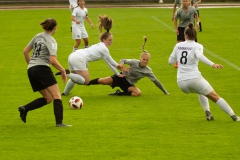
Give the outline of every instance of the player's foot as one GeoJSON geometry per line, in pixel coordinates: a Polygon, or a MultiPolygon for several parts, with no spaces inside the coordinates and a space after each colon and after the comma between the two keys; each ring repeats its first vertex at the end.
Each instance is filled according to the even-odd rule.
{"type": "MultiPolygon", "coordinates": [[[[69,69],[65,69],[66,74],[70,74],[70,70],[69,69]]],[[[61,72],[58,72],[54,75],[61,75],[61,72]]]]}
{"type": "Polygon", "coordinates": [[[121,94],[121,91],[120,90],[116,90],[115,92],[108,94],[111,95],[119,95],[120,92],[121,94]]]}
{"type": "Polygon", "coordinates": [[[56,124],[56,127],[72,127],[72,125],[64,124],[56,124]]]}
{"type": "Polygon", "coordinates": [[[18,109],[18,110],[20,113],[21,120],[25,123],[26,123],[26,119],[27,113],[25,110],[25,107],[24,106],[20,106],[18,109]]]}
{"type": "Polygon", "coordinates": [[[70,27],[70,31],[72,32],[72,27],[70,27]]]}
{"type": "Polygon", "coordinates": [[[235,115],[234,115],[230,117],[234,120],[232,121],[240,121],[240,117],[239,117],[235,115]]]}
{"type": "Polygon", "coordinates": [[[210,121],[213,120],[214,120],[214,118],[210,111],[205,111],[206,116],[206,120],[210,121]]]}
{"type": "Polygon", "coordinates": [[[178,68],[178,63],[177,61],[174,65],[174,68],[178,68]]]}
{"type": "Polygon", "coordinates": [[[63,96],[67,96],[70,95],[63,92],[61,95],[63,96]]]}

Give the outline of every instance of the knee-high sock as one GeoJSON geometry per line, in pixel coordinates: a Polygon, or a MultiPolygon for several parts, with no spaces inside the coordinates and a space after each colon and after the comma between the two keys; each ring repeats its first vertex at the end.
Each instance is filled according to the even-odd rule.
{"type": "Polygon", "coordinates": [[[219,107],[229,115],[231,116],[236,114],[234,112],[232,109],[226,101],[222,98],[220,98],[216,103],[219,107]]]}
{"type": "Polygon", "coordinates": [[[199,94],[198,95],[199,101],[204,111],[210,111],[209,103],[208,98],[203,95],[199,94]]]}
{"type": "Polygon", "coordinates": [[[70,78],[67,83],[63,93],[66,95],[69,94],[69,93],[73,88],[75,84],[70,78]]]}
{"type": "Polygon", "coordinates": [[[89,85],[94,85],[99,84],[98,81],[99,78],[95,78],[97,79],[90,80],[88,84],[89,85]]]}
{"type": "Polygon", "coordinates": [[[199,27],[200,31],[202,31],[202,25],[200,21],[199,24],[200,29],[199,27]]]}
{"type": "Polygon", "coordinates": [[[80,84],[80,85],[85,83],[85,80],[81,75],[77,74],[69,73],[71,74],[67,74],[67,78],[68,77],[74,82],[78,84],[80,84]]]}
{"type": "Polygon", "coordinates": [[[60,99],[54,99],[53,104],[54,108],[53,106],[54,110],[54,112],[56,123],[57,124],[62,124],[63,116],[63,109],[62,100],[60,99]]]}
{"type": "Polygon", "coordinates": [[[24,106],[26,112],[28,112],[28,111],[36,109],[41,107],[47,104],[47,103],[46,99],[42,97],[42,98],[35,99],[35,100],[25,105],[24,106]]]}

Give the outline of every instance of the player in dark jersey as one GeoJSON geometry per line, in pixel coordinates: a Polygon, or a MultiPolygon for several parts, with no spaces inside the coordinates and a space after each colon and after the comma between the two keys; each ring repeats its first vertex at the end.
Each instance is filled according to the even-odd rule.
{"type": "Polygon", "coordinates": [[[163,91],[164,94],[169,94],[164,88],[161,83],[156,77],[152,71],[150,67],[147,66],[149,62],[150,58],[150,54],[145,50],[144,51],[144,46],[146,42],[146,37],[144,37],[143,52],[140,57],[140,60],[132,59],[123,59],[121,60],[119,65],[124,69],[123,65],[126,64],[130,66],[131,67],[127,70],[129,71],[125,71],[120,75],[114,75],[109,77],[103,78],[97,78],[90,81],[88,85],[101,84],[106,85],[110,85],[112,88],[116,87],[120,87],[123,91],[117,90],[116,92],[109,94],[112,95],[125,95],[134,96],[138,96],[142,95],[140,89],[135,86],[136,82],[145,77],[148,77],[159,89],[163,91]]]}
{"type": "Polygon", "coordinates": [[[199,22],[199,31],[202,32],[202,24],[199,17],[200,17],[200,13],[198,8],[198,4],[201,3],[201,0],[191,0],[192,8],[193,6],[196,10],[198,14],[199,22]]]}
{"type": "Polygon", "coordinates": [[[67,125],[62,123],[63,119],[63,108],[60,91],[59,92],[59,87],[51,69],[50,64],[55,68],[61,72],[62,81],[66,82],[66,75],[65,70],[57,60],[57,43],[53,37],[52,37],[56,30],[57,24],[56,20],[52,18],[48,18],[40,24],[45,31],[34,36],[33,38],[25,48],[23,52],[26,61],[28,65],[28,70],[27,70],[30,83],[34,92],[39,91],[42,96],[25,105],[20,106],[18,109],[20,113],[21,120],[26,124],[26,118],[28,112],[39,108],[52,102],[53,101],[54,112],[56,124],[57,127],[68,127],[72,125],[67,125]],[[28,55],[32,49],[33,51],[32,56],[28,55]]]}

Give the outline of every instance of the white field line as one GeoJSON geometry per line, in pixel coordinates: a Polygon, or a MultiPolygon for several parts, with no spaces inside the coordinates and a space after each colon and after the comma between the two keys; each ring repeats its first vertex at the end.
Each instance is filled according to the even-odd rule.
{"type": "MultiPolygon", "coordinates": [[[[224,62],[235,69],[239,71],[240,71],[240,67],[223,58],[212,52],[208,49],[204,47],[205,52],[206,52],[210,55],[224,62]]],[[[172,31],[174,32],[175,30],[167,24],[154,16],[151,16],[152,18],[158,22],[159,22],[164,26],[168,28],[172,31]]]]}

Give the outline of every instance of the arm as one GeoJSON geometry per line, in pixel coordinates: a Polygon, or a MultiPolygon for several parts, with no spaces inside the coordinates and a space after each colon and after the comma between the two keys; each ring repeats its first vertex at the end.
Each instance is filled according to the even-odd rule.
{"type": "Polygon", "coordinates": [[[200,2],[201,4],[201,0],[199,0],[193,4],[191,5],[194,7],[196,7],[200,2]]]}
{"type": "Polygon", "coordinates": [[[176,10],[176,5],[174,4],[172,12],[172,21],[174,21],[174,17],[176,10]]]}
{"type": "Polygon", "coordinates": [[[104,58],[104,60],[113,72],[118,76],[120,75],[116,68],[120,66],[116,63],[118,65],[114,66],[108,61],[108,60],[104,58]]]}
{"type": "Polygon", "coordinates": [[[200,21],[197,13],[196,12],[195,17],[197,22],[198,28],[200,28],[199,23],[200,21]]]}
{"type": "Polygon", "coordinates": [[[174,22],[175,32],[177,36],[179,34],[178,29],[177,21],[178,20],[174,19],[174,22]]]}
{"type": "Polygon", "coordinates": [[[23,51],[25,59],[27,63],[28,64],[30,60],[30,57],[29,52],[33,49],[29,46],[26,46],[24,50],[23,51]]]}
{"type": "Polygon", "coordinates": [[[79,22],[75,17],[75,16],[72,15],[71,18],[71,20],[78,24],[80,24],[80,20],[79,22]]]}
{"type": "Polygon", "coordinates": [[[171,56],[170,56],[168,61],[169,65],[170,65],[174,64],[177,60],[177,59],[171,56]]]}
{"type": "Polygon", "coordinates": [[[86,20],[89,24],[90,24],[93,29],[94,27],[94,26],[92,22],[91,21],[87,15],[86,20]]]}
{"type": "Polygon", "coordinates": [[[165,95],[166,95],[170,94],[165,90],[160,81],[156,80],[154,81],[153,81],[156,86],[161,90],[162,90],[165,95]]]}
{"type": "Polygon", "coordinates": [[[50,56],[50,62],[53,66],[55,68],[61,72],[62,79],[64,82],[65,84],[67,77],[66,79],[66,74],[65,70],[57,60],[56,56],[50,56]]]}

